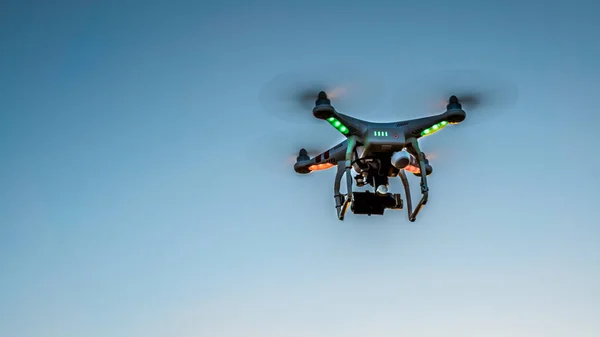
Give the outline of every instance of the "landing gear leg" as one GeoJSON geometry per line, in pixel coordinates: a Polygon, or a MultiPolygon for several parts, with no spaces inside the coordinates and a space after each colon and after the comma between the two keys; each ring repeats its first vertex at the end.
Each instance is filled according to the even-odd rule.
{"type": "Polygon", "coordinates": [[[422,194],[427,194],[429,190],[427,182],[426,167],[425,158],[422,151],[421,152],[418,142],[419,141],[415,138],[411,138],[411,144],[413,148],[416,152],[417,154],[417,158],[419,162],[421,174],[421,190],[422,194]]]}
{"type": "Polygon", "coordinates": [[[349,205],[349,201],[344,194],[341,194],[340,190],[341,184],[341,180],[345,172],[346,167],[345,162],[340,162],[337,167],[336,177],[334,183],[334,196],[336,207],[337,215],[339,220],[344,220],[344,217],[349,205]]]}
{"type": "Polygon", "coordinates": [[[427,182],[426,168],[425,159],[421,151],[416,138],[411,138],[410,141],[413,148],[417,154],[417,158],[419,162],[421,173],[421,190],[422,196],[413,213],[412,208],[412,199],[410,193],[409,183],[404,170],[400,170],[399,175],[401,179],[404,186],[407,201],[408,215],[410,222],[414,222],[418,214],[422,208],[427,203],[429,190],[427,182]]]}
{"type": "Polygon", "coordinates": [[[336,209],[339,220],[343,220],[348,207],[352,201],[352,192],[353,178],[351,174],[352,164],[351,165],[353,153],[356,143],[355,137],[348,138],[345,162],[339,162],[337,166],[337,171],[334,184],[334,197],[336,204],[336,209]],[[341,179],[345,172],[346,177],[347,189],[347,194],[344,196],[340,191],[341,179]]]}

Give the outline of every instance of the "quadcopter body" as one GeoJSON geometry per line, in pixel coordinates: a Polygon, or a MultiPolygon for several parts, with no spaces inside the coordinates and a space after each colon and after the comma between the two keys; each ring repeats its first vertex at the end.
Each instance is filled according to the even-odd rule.
{"type": "Polygon", "coordinates": [[[334,183],[334,196],[338,219],[343,220],[348,208],[355,214],[382,215],[386,209],[404,209],[404,203],[400,194],[393,194],[388,192],[389,179],[399,177],[402,181],[405,193],[409,221],[414,222],[419,212],[428,201],[429,189],[427,182],[427,176],[433,173],[433,168],[419,146],[419,139],[432,134],[450,125],[460,123],[467,117],[457,96],[451,96],[448,101],[445,112],[437,115],[415,119],[384,123],[361,120],[341,113],[336,110],[325,92],[321,91],[316,99],[313,114],[315,118],[326,121],[346,137],[343,141],[329,149],[311,158],[305,149],[299,150],[294,169],[299,174],[308,174],[312,172],[337,167],[337,171],[334,183]],[[422,197],[413,210],[406,171],[420,177],[422,197]],[[373,191],[358,192],[352,190],[355,182],[357,187],[371,186],[373,191]],[[343,175],[346,176],[346,194],[340,192],[343,175]],[[357,174],[354,178],[351,173],[352,169],[357,174]]]}

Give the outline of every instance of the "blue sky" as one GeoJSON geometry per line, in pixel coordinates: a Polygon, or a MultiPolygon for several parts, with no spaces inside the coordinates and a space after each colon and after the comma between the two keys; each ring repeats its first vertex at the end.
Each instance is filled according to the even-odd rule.
{"type": "Polygon", "coordinates": [[[600,332],[600,234],[597,203],[597,111],[600,68],[598,4],[590,0],[562,3],[505,1],[497,4],[466,1],[395,4],[391,2],[173,2],[157,3],[66,1],[58,2],[3,2],[0,11],[0,155],[0,335],[13,337],[126,336],[429,336],[598,336],[600,332]],[[258,96],[265,83],[281,73],[331,64],[348,64],[378,77],[386,92],[374,112],[342,111],[350,115],[377,120],[411,119],[431,112],[404,111],[394,104],[409,80],[436,71],[465,68],[492,71],[509,78],[519,86],[519,102],[487,125],[450,127],[422,142],[425,152],[435,152],[430,201],[416,223],[408,223],[405,213],[389,212],[383,217],[348,216],[344,222],[336,220],[332,194],[334,170],[299,177],[284,163],[296,144],[322,144],[323,150],[342,139],[328,124],[289,124],[264,111],[258,96]],[[249,162],[253,150],[261,162],[249,162]]]}

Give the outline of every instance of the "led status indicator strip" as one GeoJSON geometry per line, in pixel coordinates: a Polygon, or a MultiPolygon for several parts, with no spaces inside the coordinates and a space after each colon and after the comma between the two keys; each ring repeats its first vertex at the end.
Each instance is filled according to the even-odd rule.
{"type": "Polygon", "coordinates": [[[326,120],[331,124],[331,125],[339,131],[344,134],[348,134],[349,133],[349,129],[338,120],[336,118],[332,117],[331,117],[326,120]]]}
{"type": "Polygon", "coordinates": [[[442,129],[449,124],[448,123],[447,121],[443,121],[441,122],[436,124],[426,129],[421,132],[421,136],[427,136],[432,134],[442,129]]]}
{"type": "Polygon", "coordinates": [[[374,136],[379,137],[386,137],[388,136],[388,132],[386,131],[374,131],[374,136]]]}
{"type": "Polygon", "coordinates": [[[403,169],[407,171],[415,174],[419,174],[421,170],[420,169],[419,167],[410,164],[403,168],[403,169]]]}
{"type": "Polygon", "coordinates": [[[309,166],[308,170],[313,171],[325,170],[335,166],[334,164],[330,163],[323,163],[321,164],[316,164],[309,166]]]}

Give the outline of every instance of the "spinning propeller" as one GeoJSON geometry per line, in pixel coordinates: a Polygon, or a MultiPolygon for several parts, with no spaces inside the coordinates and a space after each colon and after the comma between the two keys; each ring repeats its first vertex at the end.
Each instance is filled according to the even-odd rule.
{"type": "Polygon", "coordinates": [[[331,130],[327,125],[315,130],[320,125],[314,125],[312,129],[304,127],[297,127],[290,131],[282,130],[276,131],[261,135],[246,144],[245,155],[248,162],[261,167],[268,166],[276,170],[289,171],[290,167],[294,165],[302,148],[309,157],[314,157],[323,151],[327,147],[332,145],[341,138],[333,132],[326,132],[331,130]]]}
{"type": "Polygon", "coordinates": [[[474,125],[486,122],[505,112],[516,103],[518,96],[516,85],[496,74],[482,71],[466,70],[454,70],[448,71],[434,72],[411,80],[399,90],[394,103],[398,106],[402,106],[404,110],[414,111],[417,115],[422,111],[429,114],[434,114],[444,111],[449,97],[455,96],[458,100],[467,114],[465,125],[474,125]]]}
{"type": "Polygon", "coordinates": [[[327,96],[338,111],[364,116],[372,111],[381,96],[381,86],[373,75],[347,67],[337,66],[311,68],[296,72],[282,74],[267,82],[259,96],[260,102],[266,111],[280,119],[294,123],[306,124],[323,123],[313,117],[312,112],[316,100],[320,92],[326,92],[327,96]]]}
{"type": "MultiPolygon", "coordinates": [[[[340,134],[329,132],[330,126],[322,120],[315,118],[312,111],[319,96],[326,96],[337,111],[359,118],[368,115],[378,103],[383,93],[378,81],[370,74],[338,66],[320,67],[279,75],[267,83],[261,91],[259,98],[266,111],[279,119],[293,123],[295,127],[288,132],[282,130],[280,135],[274,134],[264,135],[269,138],[258,141],[253,144],[265,144],[261,151],[256,151],[255,147],[248,152],[254,156],[258,154],[270,161],[283,162],[279,159],[283,156],[289,158],[284,164],[293,164],[299,155],[313,156],[321,152],[329,145],[342,138],[340,134]],[[311,130],[303,131],[300,124],[312,124],[311,130]]],[[[455,70],[449,71],[435,72],[409,80],[398,92],[391,108],[398,112],[396,120],[424,117],[445,112],[449,103],[459,103],[466,113],[466,126],[485,122],[503,112],[517,101],[517,91],[515,85],[495,74],[470,70],[455,70]],[[398,111],[397,107],[403,108],[398,111]]],[[[427,155],[431,159],[435,158],[439,151],[427,155]]]]}

